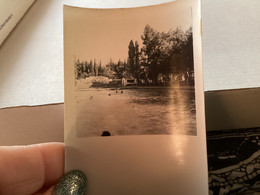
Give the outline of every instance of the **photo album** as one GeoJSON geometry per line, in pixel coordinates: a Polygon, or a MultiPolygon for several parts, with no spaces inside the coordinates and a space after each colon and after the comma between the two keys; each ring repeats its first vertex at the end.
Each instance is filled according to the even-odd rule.
{"type": "Polygon", "coordinates": [[[173,195],[199,195],[208,194],[208,182],[204,102],[201,36],[201,13],[199,0],[176,0],[171,2],[157,5],[131,8],[101,9],[75,7],[64,5],[64,66],[65,98],[65,172],[75,169],[81,170],[87,175],[87,194],[92,195],[104,194],[109,195],[173,195]]]}

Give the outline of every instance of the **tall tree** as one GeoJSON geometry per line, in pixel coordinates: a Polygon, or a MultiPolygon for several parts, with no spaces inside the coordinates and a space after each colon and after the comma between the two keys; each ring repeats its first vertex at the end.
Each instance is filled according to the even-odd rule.
{"type": "Polygon", "coordinates": [[[135,68],[135,47],[133,41],[131,40],[128,47],[128,66],[129,72],[131,76],[134,76],[135,68]]]}
{"type": "Polygon", "coordinates": [[[98,76],[98,69],[96,61],[96,59],[94,59],[94,76],[98,76]]]}
{"type": "Polygon", "coordinates": [[[89,65],[90,71],[90,73],[93,77],[94,75],[94,71],[93,62],[91,58],[89,65]]]}
{"type": "Polygon", "coordinates": [[[148,76],[156,83],[159,75],[163,76],[164,82],[169,81],[173,74],[180,76],[185,74],[188,75],[192,75],[193,61],[193,56],[191,29],[185,32],[179,27],[174,30],[171,29],[167,32],[158,32],[148,25],[146,25],[144,29],[144,33],[141,37],[143,41],[142,54],[142,62],[147,68],[148,72],[148,76]]]}
{"type": "Polygon", "coordinates": [[[139,45],[137,41],[135,41],[135,65],[138,69],[140,62],[140,56],[139,45]]]}
{"type": "Polygon", "coordinates": [[[161,50],[159,49],[161,45],[160,34],[161,33],[156,32],[153,28],[148,25],[146,25],[144,29],[144,33],[141,37],[143,41],[143,46],[142,51],[146,57],[145,63],[148,69],[149,73],[148,75],[151,80],[155,83],[157,83],[157,79],[160,72],[161,50]]]}
{"type": "Polygon", "coordinates": [[[192,30],[190,27],[185,33],[185,34],[184,38],[181,44],[179,44],[178,52],[173,53],[172,57],[171,58],[172,72],[176,75],[180,75],[184,76],[186,81],[188,82],[192,80],[194,75],[193,76],[194,70],[193,50],[193,41],[192,34],[192,30]]]}
{"type": "Polygon", "coordinates": [[[141,54],[139,50],[139,45],[137,41],[135,41],[135,73],[134,71],[135,79],[136,77],[139,83],[140,71],[140,56],[141,54]]]}
{"type": "Polygon", "coordinates": [[[102,75],[104,74],[104,69],[102,68],[102,64],[100,59],[98,67],[98,72],[101,76],[102,75]]]}
{"type": "Polygon", "coordinates": [[[78,60],[76,61],[75,62],[75,69],[76,79],[80,79],[81,78],[82,70],[81,64],[79,60],[78,60]]]}

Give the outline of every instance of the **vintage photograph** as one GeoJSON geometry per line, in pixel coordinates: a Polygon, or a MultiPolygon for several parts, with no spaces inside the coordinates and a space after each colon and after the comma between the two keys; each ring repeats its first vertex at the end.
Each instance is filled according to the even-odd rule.
{"type": "Polygon", "coordinates": [[[178,2],[167,5],[167,10],[165,5],[160,7],[150,7],[148,12],[143,8],[100,10],[94,13],[94,10],[87,9],[73,15],[69,32],[72,38],[70,47],[74,55],[72,66],[74,71],[70,73],[74,77],[75,95],[76,127],[77,135],[81,137],[96,136],[146,135],[165,134],[197,135],[195,94],[193,44],[192,11],[191,6],[178,6],[178,2]]]}
{"type": "Polygon", "coordinates": [[[87,174],[88,180],[87,194],[111,194],[115,195],[132,194],[166,195],[171,194],[208,194],[208,174],[207,170],[205,118],[201,44],[200,11],[200,0],[177,0],[168,3],[141,7],[108,9],[84,8],[64,6],[64,75],[65,91],[64,118],[65,164],[65,171],[80,170],[87,174]]]}

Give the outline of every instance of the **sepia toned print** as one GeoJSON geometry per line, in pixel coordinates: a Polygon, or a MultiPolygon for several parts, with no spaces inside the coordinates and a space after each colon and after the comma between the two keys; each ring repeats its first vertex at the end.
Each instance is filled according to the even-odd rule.
{"type": "Polygon", "coordinates": [[[119,10],[104,10],[97,12],[96,17],[88,17],[92,10],[78,16],[77,21],[71,25],[73,40],[74,61],[71,65],[75,69],[71,74],[74,78],[75,88],[76,131],[78,136],[133,135],[174,134],[197,135],[196,122],[194,70],[193,47],[192,18],[192,8],[187,6],[180,9],[173,8],[171,13],[158,9],[152,9],[147,13],[143,12],[142,8],[123,12],[119,10]]]}
{"type": "Polygon", "coordinates": [[[88,182],[87,194],[111,194],[115,195],[128,194],[170,195],[175,194],[187,195],[194,194],[208,194],[208,180],[206,148],[203,81],[201,49],[200,18],[200,0],[177,0],[169,3],[143,7],[115,9],[95,9],[64,6],[64,45],[65,105],[64,136],[66,153],[65,158],[65,171],[80,170],[87,174],[88,182]]]}

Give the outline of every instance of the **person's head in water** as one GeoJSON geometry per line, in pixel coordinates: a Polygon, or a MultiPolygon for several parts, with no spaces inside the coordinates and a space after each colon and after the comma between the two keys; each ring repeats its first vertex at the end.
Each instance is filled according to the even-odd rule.
{"type": "Polygon", "coordinates": [[[110,136],[111,135],[109,131],[103,131],[101,136],[110,136]]]}

